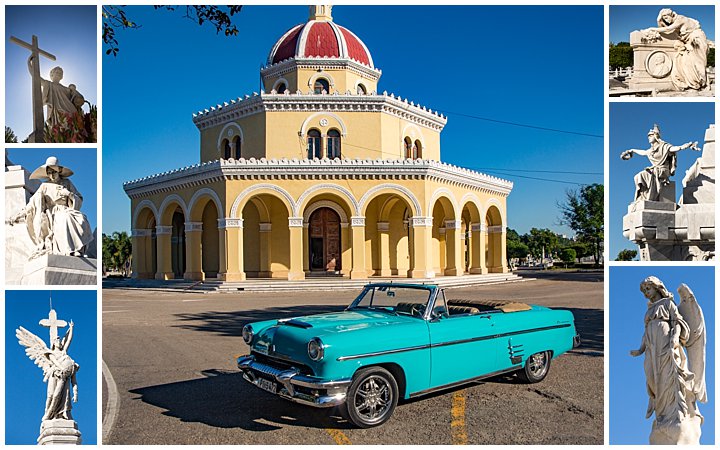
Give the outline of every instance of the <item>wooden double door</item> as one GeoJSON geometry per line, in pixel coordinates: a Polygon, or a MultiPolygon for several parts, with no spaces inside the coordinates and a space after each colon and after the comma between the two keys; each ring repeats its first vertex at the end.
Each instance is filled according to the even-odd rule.
{"type": "Polygon", "coordinates": [[[329,208],[319,208],[311,215],[309,223],[309,245],[310,271],[316,271],[337,272],[341,270],[341,232],[340,219],[337,213],[329,208]]]}

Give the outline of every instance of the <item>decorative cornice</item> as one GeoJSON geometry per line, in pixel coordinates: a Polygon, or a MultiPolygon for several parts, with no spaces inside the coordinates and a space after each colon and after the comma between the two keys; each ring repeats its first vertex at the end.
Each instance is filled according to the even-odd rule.
{"type": "Polygon", "coordinates": [[[289,227],[303,227],[303,221],[304,223],[303,217],[289,217],[288,220],[289,224],[288,222],[289,227]]]}
{"type": "Polygon", "coordinates": [[[447,118],[443,115],[395,95],[386,93],[354,94],[349,90],[344,94],[318,94],[310,93],[304,94],[298,91],[294,94],[253,93],[253,97],[246,94],[245,98],[237,98],[193,114],[193,121],[199,130],[226,124],[240,118],[267,111],[287,111],[310,112],[326,111],[339,112],[384,112],[434,130],[441,131],[447,122],[447,118]]]}
{"type": "Polygon", "coordinates": [[[261,69],[260,74],[262,78],[272,78],[282,76],[299,69],[316,71],[322,69],[343,69],[365,77],[373,81],[377,81],[383,72],[379,69],[373,68],[349,58],[327,57],[309,57],[307,58],[290,58],[272,65],[267,66],[261,69]]]}
{"type": "Polygon", "coordinates": [[[172,232],[172,226],[163,226],[159,225],[157,226],[156,227],[156,235],[170,235],[172,232]]]}
{"type": "Polygon", "coordinates": [[[350,220],[351,227],[364,227],[366,222],[365,217],[359,216],[352,216],[350,220]]]}
{"type": "Polygon", "coordinates": [[[243,219],[235,218],[225,218],[221,219],[218,219],[219,224],[219,228],[238,228],[242,229],[244,224],[244,220],[243,219]]]}
{"type": "Polygon", "coordinates": [[[389,231],[389,222],[377,222],[377,230],[380,231],[389,231]]]}
{"type": "Polygon", "coordinates": [[[507,196],[512,189],[513,183],[503,179],[438,161],[417,159],[386,160],[356,159],[313,160],[303,159],[241,159],[208,162],[150,176],[124,183],[124,189],[130,198],[138,198],[160,193],[169,193],[183,188],[203,185],[225,180],[290,180],[294,179],[333,180],[373,179],[378,180],[421,180],[434,181],[503,197],[507,196]]]}
{"type": "Polygon", "coordinates": [[[475,223],[471,224],[471,231],[474,232],[485,232],[486,230],[485,225],[482,223],[475,223]]]}
{"type": "Polygon", "coordinates": [[[433,223],[433,218],[431,217],[412,217],[408,220],[410,220],[410,224],[413,228],[420,227],[432,227],[433,223]]]}
{"type": "Polygon", "coordinates": [[[203,231],[202,230],[202,222],[185,222],[185,232],[203,231]]]}
{"type": "Polygon", "coordinates": [[[491,226],[487,227],[487,232],[490,233],[502,233],[506,232],[506,227],[502,225],[497,225],[499,226],[491,226]]]}
{"type": "Polygon", "coordinates": [[[143,237],[150,237],[152,234],[152,229],[132,229],[132,233],[131,236],[140,238],[143,237]]]}
{"type": "Polygon", "coordinates": [[[446,220],[445,223],[445,228],[448,229],[456,229],[456,230],[461,228],[461,221],[459,220],[446,220]]]}

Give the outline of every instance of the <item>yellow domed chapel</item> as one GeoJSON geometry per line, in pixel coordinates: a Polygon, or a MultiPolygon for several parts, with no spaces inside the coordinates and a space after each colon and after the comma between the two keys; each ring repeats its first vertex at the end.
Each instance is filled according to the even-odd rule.
{"type": "Polygon", "coordinates": [[[510,181],[440,162],[440,135],[448,119],[424,106],[378,90],[381,73],[364,43],[349,30],[333,22],[330,6],[311,6],[309,20],[290,29],[272,46],[265,66],[260,71],[264,90],[194,113],[193,121],[200,133],[200,163],[124,183],[124,190],[131,199],[134,278],[241,281],[251,277],[299,280],[315,275],[331,275],[359,279],[374,277],[426,278],[507,272],[505,237],[507,221],[506,200],[513,186],[510,181]]]}

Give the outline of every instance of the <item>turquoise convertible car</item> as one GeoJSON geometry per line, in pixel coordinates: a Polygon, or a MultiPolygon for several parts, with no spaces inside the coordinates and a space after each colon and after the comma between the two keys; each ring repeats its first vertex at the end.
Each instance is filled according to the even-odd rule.
{"type": "Polygon", "coordinates": [[[243,327],[242,336],[251,349],[250,355],[238,357],[237,364],[245,380],[282,398],[314,407],[341,407],[346,416],[354,425],[364,428],[380,425],[390,418],[399,399],[407,399],[505,373],[514,372],[525,382],[533,383],[543,380],[549,371],[551,360],[579,344],[572,312],[508,301],[483,301],[446,298],[445,291],[433,285],[374,283],[367,285],[347,309],[341,312],[251,323],[243,327]]]}

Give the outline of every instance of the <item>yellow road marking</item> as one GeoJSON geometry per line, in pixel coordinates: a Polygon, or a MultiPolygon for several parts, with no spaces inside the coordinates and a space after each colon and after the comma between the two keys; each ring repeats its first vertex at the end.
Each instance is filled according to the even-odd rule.
{"type": "Polygon", "coordinates": [[[451,427],[452,445],[467,445],[468,440],[465,423],[465,410],[466,404],[465,391],[464,390],[453,393],[451,413],[452,415],[451,427]]]}
{"type": "Polygon", "coordinates": [[[325,431],[331,436],[337,445],[352,445],[352,443],[345,433],[340,430],[334,429],[326,429],[325,431]]]}

